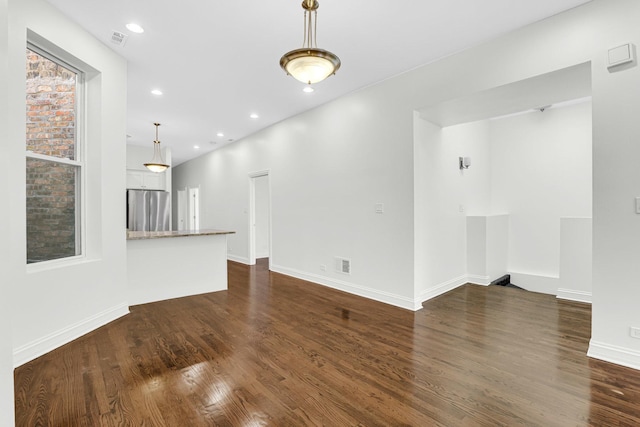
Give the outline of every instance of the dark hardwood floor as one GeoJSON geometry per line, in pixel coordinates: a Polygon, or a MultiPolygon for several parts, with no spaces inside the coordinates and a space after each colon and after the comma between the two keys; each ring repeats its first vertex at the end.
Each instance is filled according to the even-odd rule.
{"type": "Polygon", "coordinates": [[[590,335],[590,306],[561,301],[551,296],[502,287],[464,286],[425,303],[422,310],[414,313],[270,272],[264,260],[254,267],[229,262],[229,291],[131,307],[131,314],[15,370],[16,413],[18,426],[443,426],[640,426],[640,372],[585,357],[590,335]]]}

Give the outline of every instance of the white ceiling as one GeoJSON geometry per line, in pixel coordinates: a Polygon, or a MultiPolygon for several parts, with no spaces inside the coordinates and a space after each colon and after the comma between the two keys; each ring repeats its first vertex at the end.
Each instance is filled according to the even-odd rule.
{"type": "Polygon", "coordinates": [[[171,148],[175,165],[244,137],[273,124],[351,92],[501,35],[523,26],[585,3],[591,0],[378,0],[319,0],[317,46],[332,51],[340,57],[343,65],[336,75],[316,85],[313,94],[302,93],[303,85],[285,74],[279,67],[279,59],[287,51],[301,47],[303,28],[301,0],[239,1],[223,0],[47,0],[128,61],[128,91],[127,130],[129,144],[151,146],[155,135],[153,122],[161,122],[160,139],[163,145],[171,148]],[[114,45],[110,41],[113,29],[129,35],[124,47],[114,45]],[[124,27],[128,22],[136,22],[146,30],[143,34],[133,34],[124,27]],[[155,87],[165,94],[159,97],[149,93],[155,87]],[[248,118],[254,112],[260,115],[258,119],[248,118]],[[215,136],[220,131],[224,132],[224,137],[215,136]]]}

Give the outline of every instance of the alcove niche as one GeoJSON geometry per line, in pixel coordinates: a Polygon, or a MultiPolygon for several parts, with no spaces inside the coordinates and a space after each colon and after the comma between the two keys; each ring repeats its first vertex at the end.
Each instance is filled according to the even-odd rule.
{"type": "Polygon", "coordinates": [[[414,113],[416,254],[415,273],[418,295],[423,301],[467,282],[485,285],[506,274],[510,274],[512,283],[528,290],[553,294],[559,297],[587,302],[591,301],[592,162],[591,63],[584,63],[425,107],[414,113]],[[469,157],[469,169],[460,168],[459,157],[469,157]]]}

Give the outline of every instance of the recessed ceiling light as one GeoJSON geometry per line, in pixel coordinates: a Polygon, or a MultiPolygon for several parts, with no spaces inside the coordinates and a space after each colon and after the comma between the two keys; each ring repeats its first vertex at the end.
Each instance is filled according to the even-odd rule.
{"type": "Polygon", "coordinates": [[[197,150],[197,149],[201,148],[197,145],[194,145],[193,148],[197,150]]]}
{"type": "Polygon", "coordinates": [[[144,32],[144,29],[139,25],[135,23],[128,23],[127,25],[126,23],[126,28],[131,31],[131,32],[140,34],[144,32]]]}
{"type": "Polygon", "coordinates": [[[303,90],[306,93],[310,93],[314,92],[314,91],[313,87],[309,86],[305,86],[303,90]]]}
{"type": "Polygon", "coordinates": [[[259,118],[258,114],[254,113],[253,112],[250,116],[251,119],[255,119],[259,118]]]}
{"type": "Polygon", "coordinates": [[[217,135],[219,137],[224,137],[224,133],[220,132],[218,132],[217,135]]]}
{"type": "Polygon", "coordinates": [[[162,91],[158,89],[155,89],[151,91],[152,94],[157,95],[162,95],[163,93],[162,91]]]}

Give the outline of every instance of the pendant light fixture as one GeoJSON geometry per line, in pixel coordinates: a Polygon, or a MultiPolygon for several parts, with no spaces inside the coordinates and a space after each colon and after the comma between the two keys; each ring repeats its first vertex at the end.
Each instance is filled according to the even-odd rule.
{"type": "Polygon", "coordinates": [[[321,81],[333,74],[340,68],[341,62],[339,58],[334,54],[328,51],[317,48],[316,38],[317,26],[317,11],[319,4],[317,0],[303,0],[302,5],[304,11],[304,40],[302,48],[293,50],[283,55],[280,60],[280,64],[287,74],[304,83],[310,85],[321,81]]]}
{"type": "Polygon", "coordinates": [[[153,172],[159,173],[163,172],[170,167],[168,164],[166,164],[163,158],[160,146],[160,141],[158,138],[158,128],[160,125],[160,123],[154,123],[156,130],[156,137],[154,141],[154,152],[152,160],[149,162],[143,165],[153,172]]]}

